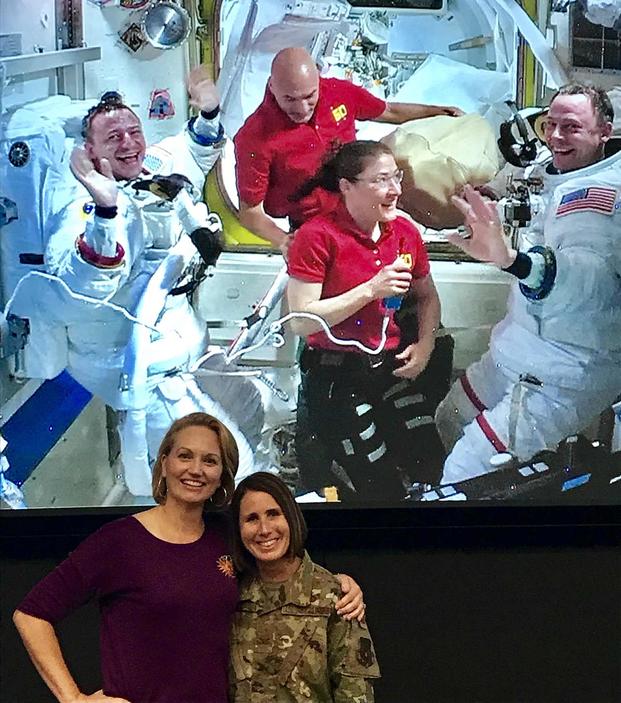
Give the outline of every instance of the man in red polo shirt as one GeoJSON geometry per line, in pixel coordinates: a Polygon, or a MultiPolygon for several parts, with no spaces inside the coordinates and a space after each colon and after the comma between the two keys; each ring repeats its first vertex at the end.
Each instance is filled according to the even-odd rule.
{"type": "Polygon", "coordinates": [[[412,120],[441,114],[455,116],[462,114],[459,108],[408,103],[388,103],[374,96],[364,89],[344,80],[320,77],[313,58],[303,48],[288,48],[279,52],[274,59],[263,102],[241,127],[234,139],[236,159],[236,177],[240,203],[240,221],[248,229],[279,247],[287,242],[288,233],[276,224],[272,217],[289,217],[292,230],[322,209],[322,203],[314,193],[293,203],[291,197],[303,183],[317,172],[325,155],[338,145],[356,140],[355,120],[370,120],[399,124],[412,120]]]}

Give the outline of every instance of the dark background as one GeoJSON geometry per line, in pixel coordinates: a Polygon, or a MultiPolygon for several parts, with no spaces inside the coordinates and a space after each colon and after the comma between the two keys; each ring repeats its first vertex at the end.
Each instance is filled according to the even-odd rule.
{"type": "MultiPolygon", "coordinates": [[[[360,510],[312,506],[304,509],[310,528],[309,549],[313,558],[333,571],[350,573],[363,585],[369,621],[384,678],[376,685],[376,703],[620,703],[621,697],[621,523],[619,506],[545,507],[437,506],[360,510]]],[[[41,703],[53,700],[31,665],[10,620],[11,611],[30,587],[83,538],[105,522],[128,512],[127,508],[85,511],[32,511],[2,516],[2,561],[1,701],[8,703],[41,703]]],[[[83,691],[99,688],[96,606],[91,604],[65,621],[59,629],[68,661],[83,691]]]]}

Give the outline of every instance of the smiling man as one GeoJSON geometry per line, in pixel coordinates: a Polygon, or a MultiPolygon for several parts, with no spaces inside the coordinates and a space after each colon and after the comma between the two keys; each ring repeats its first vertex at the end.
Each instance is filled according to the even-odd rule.
{"type": "Polygon", "coordinates": [[[150,495],[149,451],[153,455],[171,419],[194,410],[202,410],[226,421],[250,465],[262,422],[262,408],[256,388],[225,397],[226,412],[215,398],[225,396],[219,376],[197,386],[182,375],[205,351],[209,340],[206,324],[194,311],[189,297],[198,280],[196,254],[189,237],[200,227],[209,232],[217,251],[218,228],[201,203],[180,207],[178,198],[173,202],[163,201],[158,179],[177,173],[201,193],[205,177],[216,161],[224,144],[223,130],[219,123],[219,96],[204,66],[190,72],[187,83],[190,104],[199,111],[182,132],[147,148],[139,117],[116,93],[106,94],[83,119],[84,148],[75,148],[71,158],[71,169],[77,181],[70,203],[65,194],[48,218],[49,237],[45,255],[46,268],[74,292],[103,302],[89,305],[72,301],[46,312],[57,319],[56,329],[66,329],[67,343],[66,368],[80,384],[120,413],[120,433],[126,484],[133,495],[150,495]],[[246,401],[247,434],[239,430],[240,419],[233,408],[237,394],[246,401]],[[158,336],[133,323],[117,310],[124,309],[160,331],[158,336]],[[137,179],[153,181],[148,187],[134,188],[137,179]]]}
{"type": "Polygon", "coordinates": [[[240,219],[243,225],[276,246],[284,246],[289,233],[278,226],[272,218],[289,217],[292,231],[319,211],[319,204],[310,196],[302,200],[292,197],[305,181],[315,175],[325,157],[337,146],[356,140],[355,120],[370,120],[397,124],[416,119],[438,115],[457,116],[463,114],[457,107],[387,102],[346,80],[320,77],[314,58],[303,48],[287,48],[279,52],[274,58],[263,102],[246,121],[235,137],[236,175],[240,204],[240,219]]]}
{"type": "Polygon", "coordinates": [[[543,206],[532,222],[526,240],[538,244],[525,252],[513,250],[504,239],[496,208],[470,187],[455,201],[473,235],[468,239],[450,238],[472,257],[492,263],[516,276],[506,317],[493,329],[489,351],[458,380],[438,409],[436,420],[446,447],[452,450],[444,466],[443,483],[459,481],[497,469],[504,457],[524,462],[543,449],[553,449],[566,437],[584,429],[594,417],[611,405],[621,392],[621,152],[604,159],[606,146],[611,136],[614,112],[605,91],[576,83],[563,88],[552,98],[544,133],[553,158],[544,178],[543,206]]]}

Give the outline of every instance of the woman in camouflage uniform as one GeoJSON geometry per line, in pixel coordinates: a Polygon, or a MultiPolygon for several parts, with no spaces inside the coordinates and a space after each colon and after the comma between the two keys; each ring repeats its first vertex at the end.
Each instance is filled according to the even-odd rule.
{"type": "Polygon", "coordinates": [[[230,686],[232,703],[374,703],[371,680],[380,676],[371,636],[364,621],[345,620],[337,614],[335,605],[339,595],[339,582],[333,574],[313,563],[304,548],[307,530],[303,516],[286,485],[277,477],[260,471],[244,479],[236,489],[231,506],[234,520],[233,556],[236,567],[241,573],[239,602],[232,627],[230,686]]]}

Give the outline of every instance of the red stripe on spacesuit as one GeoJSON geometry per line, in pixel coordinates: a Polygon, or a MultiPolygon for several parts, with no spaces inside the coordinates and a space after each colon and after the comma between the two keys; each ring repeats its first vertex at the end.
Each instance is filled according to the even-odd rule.
{"type": "Polygon", "coordinates": [[[477,423],[485,436],[496,450],[498,452],[506,452],[507,448],[494,431],[482,414],[480,414],[475,418],[477,423]]]}
{"type": "Polygon", "coordinates": [[[480,412],[482,412],[487,409],[485,405],[481,401],[472,387],[465,373],[460,379],[461,384],[464,391],[467,397],[476,409],[480,412]]]}

